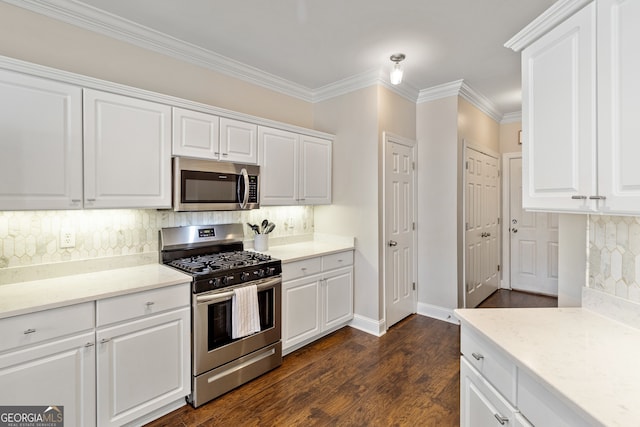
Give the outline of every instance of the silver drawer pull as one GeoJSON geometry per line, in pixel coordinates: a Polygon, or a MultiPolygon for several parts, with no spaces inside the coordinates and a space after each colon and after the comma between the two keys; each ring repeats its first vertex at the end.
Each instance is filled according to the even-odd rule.
{"type": "Polygon", "coordinates": [[[581,195],[575,195],[571,197],[571,199],[578,200],[586,200],[587,198],[587,196],[581,195]]]}
{"type": "Polygon", "coordinates": [[[25,336],[26,335],[31,334],[36,332],[36,329],[30,328],[24,331],[25,336]]]}
{"type": "Polygon", "coordinates": [[[506,417],[505,417],[498,413],[494,414],[495,417],[502,426],[510,420],[506,417]]]}
{"type": "Polygon", "coordinates": [[[99,341],[101,342],[99,343],[104,344],[110,341],[112,339],[104,338],[99,341]]]}
{"type": "Polygon", "coordinates": [[[480,360],[484,359],[484,356],[482,354],[478,353],[474,353],[476,352],[472,353],[472,355],[475,359],[479,361],[480,360]]]}
{"type": "Polygon", "coordinates": [[[89,343],[86,343],[84,347],[87,348],[94,346],[95,344],[91,342],[87,342],[89,343]]]}
{"type": "Polygon", "coordinates": [[[305,267],[301,267],[302,272],[303,271],[306,271],[308,269],[305,267]]]}
{"type": "Polygon", "coordinates": [[[156,303],[152,301],[148,301],[150,302],[146,302],[145,305],[148,307],[150,307],[154,305],[156,303]]]}
{"type": "Polygon", "coordinates": [[[589,199],[592,200],[606,200],[606,196],[590,196],[589,199]]]}

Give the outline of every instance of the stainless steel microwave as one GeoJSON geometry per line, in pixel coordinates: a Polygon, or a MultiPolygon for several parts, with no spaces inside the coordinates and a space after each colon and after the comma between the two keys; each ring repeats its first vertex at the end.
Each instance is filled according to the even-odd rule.
{"type": "Polygon", "coordinates": [[[175,211],[204,211],[259,209],[259,166],[251,165],[241,165],[233,163],[175,157],[173,161],[173,206],[175,211]]]}

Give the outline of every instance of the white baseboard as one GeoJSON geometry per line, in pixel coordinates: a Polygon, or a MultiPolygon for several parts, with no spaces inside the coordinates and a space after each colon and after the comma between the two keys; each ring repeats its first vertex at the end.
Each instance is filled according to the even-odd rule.
{"type": "Polygon", "coordinates": [[[376,320],[355,314],[353,320],[349,324],[349,326],[354,328],[368,333],[379,337],[385,334],[387,329],[385,320],[376,320]]]}
{"type": "Polygon", "coordinates": [[[417,309],[417,313],[421,315],[444,321],[455,324],[459,324],[459,320],[455,316],[452,309],[446,308],[425,303],[418,302],[417,309]]]}

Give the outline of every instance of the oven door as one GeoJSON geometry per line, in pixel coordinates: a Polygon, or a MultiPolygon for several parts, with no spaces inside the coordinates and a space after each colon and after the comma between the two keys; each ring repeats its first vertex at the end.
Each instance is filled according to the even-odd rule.
{"type": "Polygon", "coordinates": [[[268,345],[278,342],[281,338],[281,276],[272,278],[252,282],[242,285],[256,284],[258,289],[258,297],[261,331],[249,336],[237,339],[232,339],[232,304],[233,290],[229,288],[193,295],[193,364],[194,376],[208,371],[268,345]]]}

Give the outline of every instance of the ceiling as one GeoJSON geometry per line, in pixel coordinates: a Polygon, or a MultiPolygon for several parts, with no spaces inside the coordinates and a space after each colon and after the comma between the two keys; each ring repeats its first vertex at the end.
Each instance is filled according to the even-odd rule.
{"type": "Polygon", "coordinates": [[[488,99],[498,113],[505,114],[520,111],[520,55],[502,45],[552,4],[554,0],[242,0],[59,0],[58,4],[72,6],[89,20],[105,20],[132,33],[151,30],[155,39],[161,35],[175,48],[210,53],[232,65],[236,72],[244,68],[253,80],[277,81],[309,93],[374,73],[381,77],[387,75],[391,67],[390,55],[401,51],[407,58],[403,63],[405,70],[404,93],[415,92],[415,99],[419,91],[462,79],[466,84],[488,99]]]}

